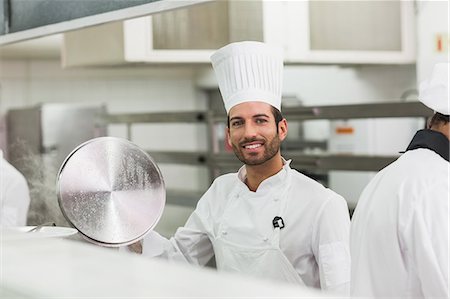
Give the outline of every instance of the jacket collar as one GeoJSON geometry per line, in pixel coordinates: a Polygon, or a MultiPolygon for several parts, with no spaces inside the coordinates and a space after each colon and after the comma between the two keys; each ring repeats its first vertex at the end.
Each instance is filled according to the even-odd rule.
{"type": "Polygon", "coordinates": [[[449,153],[450,143],[448,138],[443,134],[439,132],[432,130],[427,129],[423,129],[416,132],[416,133],[406,150],[407,151],[421,148],[425,148],[433,151],[436,153],[448,162],[449,162],[449,153]]]}
{"type": "MultiPolygon", "coordinates": [[[[262,182],[261,183],[256,192],[257,193],[265,193],[275,187],[282,185],[282,183],[286,181],[286,178],[290,169],[290,166],[291,160],[287,160],[287,162],[283,157],[282,159],[284,164],[282,169],[276,174],[266,179],[262,182]]],[[[238,177],[245,187],[247,189],[245,182],[247,175],[246,169],[245,165],[239,169],[238,173],[238,177]]]]}

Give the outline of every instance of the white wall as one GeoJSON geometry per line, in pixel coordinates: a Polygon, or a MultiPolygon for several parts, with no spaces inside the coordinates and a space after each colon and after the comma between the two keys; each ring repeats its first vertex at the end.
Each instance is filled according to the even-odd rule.
{"type": "Polygon", "coordinates": [[[434,64],[440,62],[450,62],[450,48],[449,31],[450,25],[449,21],[450,7],[449,1],[443,0],[433,0],[431,1],[417,1],[417,75],[418,82],[421,82],[427,78],[431,73],[434,64]],[[438,40],[440,39],[442,48],[439,51],[438,44],[438,40]]]}

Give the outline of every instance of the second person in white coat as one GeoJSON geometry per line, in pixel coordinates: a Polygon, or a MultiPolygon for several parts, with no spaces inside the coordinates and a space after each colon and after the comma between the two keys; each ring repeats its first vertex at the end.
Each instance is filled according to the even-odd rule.
{"type": "Polygon", "coordinates": [[[290,167],[290,163],[281,156],[280,145],[287,135],[287,121],[280,115],[281,101],[283,58],[281,49],[257,42],[241,42],[228,45],[216,52],[211,58],[228,116],[227,138],[236,155],[245,165],[237,172],[218,177],[199,201],[197,207],[184,226],[179,228],[170,241],[152,231],[143,241],[143,255],[158,256],[174,260],[181,260],[198,265],[204,265],[215,255],[218,270],[237,272],[263,278],[294,283],[327,290],[333,290],[345,295],[348,291],[350,275],[349,234],[350,219],[346,202],[342,197],[290,167]]]}
{"type": "Polygon", "coordinates": [[[435,112],[428,128],[417,132],[412,139],[404,154],[377,174],[366,187],[361,195],[352,220],[351,233],[352,272],[351,293],[354,297],[402,298],[449,298],[449,241],[450,165],[449,161],[450,139],[449,63],[436,64],[430,79],[421,84],[419,100],[435,112]]]}

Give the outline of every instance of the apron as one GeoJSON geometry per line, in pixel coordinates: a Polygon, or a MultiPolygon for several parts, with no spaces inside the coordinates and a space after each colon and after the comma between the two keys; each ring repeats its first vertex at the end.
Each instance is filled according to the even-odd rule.
{"type": "MultiPolygon", "coordinates": [[[[226,271],[242,273],[257,277],[268,279],[288,282],[303,285],[304,284],[297,272],[281,250],[279,245],[280,237],[280,226],[284,225],[278,219],[278,227],[275,227],[272,236],[264,239],[261,245],[249,247],[244,244],[238,244],[231,242],[222,234],[218,233],[212,242],[216,258],[217,269],[226,271]]],[[[278,200],[279,208],[277,216],[283,217],[285,209],[287,205],[287,196],[288,190],[291,184],[291,177],[290,170],[287,170],[286,182],[280,195],[278,200]]],[[[222,232],[222,228],[225,224],[223,218],[219,224],[219,232],[222,232]]],[[[229,196],[236,196],[238,187],[235,187],[229,196]]],[[[235,198],[228,200],[228,206],[229,202],[235,198]]]]}

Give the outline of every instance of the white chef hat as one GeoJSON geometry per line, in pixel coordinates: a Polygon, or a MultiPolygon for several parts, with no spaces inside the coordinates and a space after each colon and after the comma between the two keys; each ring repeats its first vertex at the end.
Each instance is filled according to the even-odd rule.
{"type": "Polygon", "coordinates": [[[233,106],[244,102],[255,101],[266,102],[281,111],[282,74],[283,76],[283,52],[281,48],[269,45],[261,42],[249,41],[232,43],[218,50],[211,56],[211,60],[216,76],[227,114],[233,106]]]}
{"type": "Polygon", "coordinates": [[[432,109],[436,112],[446,115],[450,115],[449,90],[449,69],[450,63],[437,63],[434,67],[430,78],[420,84],[419,100],[428,107],[432,109]]]}

